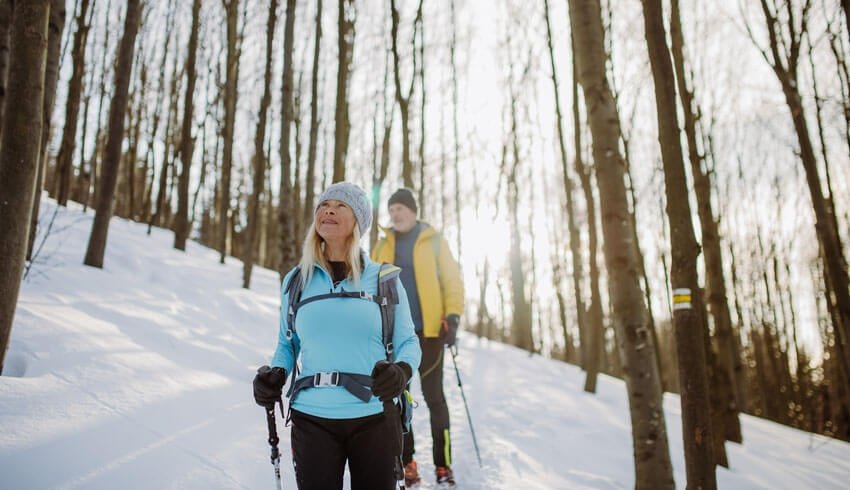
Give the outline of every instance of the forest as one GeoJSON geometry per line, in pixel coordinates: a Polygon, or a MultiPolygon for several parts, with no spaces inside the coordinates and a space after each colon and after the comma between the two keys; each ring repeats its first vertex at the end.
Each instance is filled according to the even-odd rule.
{"type": "MultiPolygon", "coordinates": [[[[749,414],[850,442],[850,97],[850,2],[846,0],[438,0],[308,0],[125,0],[0,0],[0,374],[12,329],[22,276],[39,267],[40,242],[51,232],[51,215],[40,211],[43,196],[65,207],[72,201],[96,213],[87,248],[78,252],[86,266],[108,268],[108,228],[113,216],[172,231],[176,250],[194,240],[243,263],[242,287],[249,288],[254,266],[286,273],[299,259],[302,240],[312,221],[316,196],[332,182],[351,180],[371,193],[374,222],[386,224],[386,200],[399,186],[414,190],[420,204],[420,217],[444,233],[462,267],[467,299],[463,330],[575,365],[585,371],[584,391],[594,393],[599,373],[624,379],[628,388],[637,489],[673,487],[661,398],[664,391],[681,395],[688,488],[715,488],[714,466],[728,464],[724,441],[743,443],[738,414],[749,414]]],[[[373,225],[365,250],[377,241],[381,229],[373,225]]]]}

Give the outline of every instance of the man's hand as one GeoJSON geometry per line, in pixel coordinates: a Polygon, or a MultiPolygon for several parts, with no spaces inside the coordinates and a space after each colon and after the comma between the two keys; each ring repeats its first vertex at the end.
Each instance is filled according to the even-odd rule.
{"type": "Polygon", "coordinates": [[[444,339],[445,346],[451,347],[455,347],[457,333],[460,321],[460,316],[457,314],[448,314],[443,321],[444,339]]]}

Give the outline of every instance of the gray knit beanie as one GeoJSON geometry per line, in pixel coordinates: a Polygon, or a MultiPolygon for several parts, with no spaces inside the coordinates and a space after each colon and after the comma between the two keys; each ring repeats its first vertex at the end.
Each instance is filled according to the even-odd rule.
{"type": "Polygon", "coordinates": [[[352,183],[343,181],[332,184],[320,195],[317,204],[317,209],[320,204],[328,200],[335,200],[343,202],[351,208],[353,212],[357,222],[361,236],[365,235],[371,224],[372,216],[371,205],[366,193],[358,186],[352,183]]]}

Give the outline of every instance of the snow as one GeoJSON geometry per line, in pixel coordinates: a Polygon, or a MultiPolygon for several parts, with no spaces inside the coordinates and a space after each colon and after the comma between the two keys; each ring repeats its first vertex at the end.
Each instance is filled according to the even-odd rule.
{"type": "MultiPolygon", "coordinates": [[[[4,372],[0,384],[0,489],[274,489],[264,411],[253,403],[250,384],[257,366],[268,362],[276,342],[279,301],[277,273],[255,267],[251,290],[241,289],[241,263],[231,258],[219,265],[218,253],[189,241],[186,253],[172,249],[173,234],[156,228],[149,237],[143,225],[116,218],[111,222],[104,270],[82,266],[93,215],[73,206],[59,209],[52,229],[21,291],[4,372]]],[[[634,487],[629,417],[624,382],[601,375],[595,396],[582,391],[583,374],[578,368],[461,332],[457,360],[483,461],[479,468],[451,357],[443,374],[453,422],[454,468],[460,489],[624,489],[634,487]]],[[[744,445],[727,444],[731,469],[717,469],[718,487],[725,489],[840,489],[850,480],[850,444],[806,433],[749,416],[742,416],[744,445]]],[[[685,488],[679,400],[667,394],[664,403],[676,487],[685,488]]],[[[413,392],[420,404],[414,415],[418,460],[428,489],[433,482],[427,411],[416,383],[413,392]]],[[[287,428],[278,414],[284,488],[295,488],[287,428]]],[[[56,208],[52,200],[42,201],[42,218],[48,221],[56,208]]]]}

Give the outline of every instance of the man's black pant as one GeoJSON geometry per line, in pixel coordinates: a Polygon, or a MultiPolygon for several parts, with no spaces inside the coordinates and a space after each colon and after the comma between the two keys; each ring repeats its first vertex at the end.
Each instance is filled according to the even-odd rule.
{"type": "MultiPolygon", "coordinates": [[[[451,449],[449,413],[443,389],[443,376],[444,342],[442,338],[430,338],[420,337],[420,343],[422,355],[419,371],[422,391],[425,401],[430,413],[430,421],[433,444],[432,452],[435,466],[451,466],[451,449]]],[[[412,430],[404,436],[403,463],[407,464],[412,460],[415,450],[413,433],[412,430]]]]}
{"type": "Polygon", "coordinates": [[[393,468],[398,454],[392,454],[392,443],[393,431],[383,413],[354,419],[329,419],[313,416],[292,410],[291,444],[297,485],[300,490],[317,490],[342,489],[345,466],[348,461],[352,490],[394,490],[396,482],[393,468]]]}

